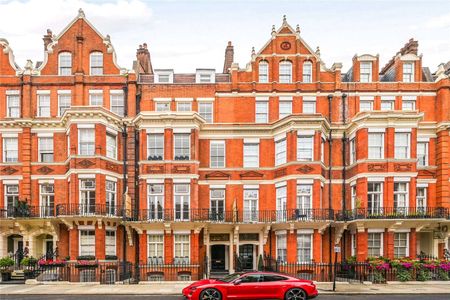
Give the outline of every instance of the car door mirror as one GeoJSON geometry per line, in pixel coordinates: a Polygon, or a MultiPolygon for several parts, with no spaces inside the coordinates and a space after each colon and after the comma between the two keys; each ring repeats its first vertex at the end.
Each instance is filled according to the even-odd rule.
{"type": "Polygon", "coordinates": [[[242,279],[237,279],[234,281],[234,285],[238,285],[242,283],[242,279]]]}

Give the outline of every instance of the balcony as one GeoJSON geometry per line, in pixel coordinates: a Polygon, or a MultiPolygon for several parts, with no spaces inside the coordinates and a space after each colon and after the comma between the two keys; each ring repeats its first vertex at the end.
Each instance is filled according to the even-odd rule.
{"type": "Polygon", "coordinates": [[[268,223],[291,222],[303,222],[326,221],[333,220],[333,210],[329,209],[302,209],[280,210],[270,210],[238,211],[221,211],[205,209],[192,209],[183,211],[171,209],[154,210],[152,209],[144,209],[134,213],[130,221],[153,222],[201,222],[224,223],[268,223]]]}
{"type": "Polygon", "coordinates": [[[9,207],[0,209],[0,218],[49,218],[56,217],[55,212],[54,206],[24,206],[20,207],[9,207]]]}
{"type": "Polygon", "coordinates": [[[56,213],[55,211],[56,216],[88,216],[86,217],[93,216],[118,217],[122,217],[122,209],[118,208],[117,206],[105,204],[60,204],[56,206],[56,213]]]}
{"type": "Polygon", "coordinates": [[[365,219],[450,219],[450,209],[448,208],[438,207],[434,208],[430,207],[397,207],[395,208],[391,207],[386,208],[378,208],[374,209],[366,208],[362,208],[344,211],[339,211],[336,215],[336,221],[347,221],[365,219]]]}

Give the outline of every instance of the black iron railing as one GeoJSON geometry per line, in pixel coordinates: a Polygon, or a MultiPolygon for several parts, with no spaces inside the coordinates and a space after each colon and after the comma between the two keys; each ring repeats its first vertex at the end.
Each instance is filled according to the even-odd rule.
{"type": "Polygon", "coordinates": [[[338,221],[347,221],[359,219],[421,219],[444,218],[449,218],[450,209],[441,207],[385,207],[381,208],[360,208],[351,210],[341,211],[337,212],[335,218],[338,221]]]}

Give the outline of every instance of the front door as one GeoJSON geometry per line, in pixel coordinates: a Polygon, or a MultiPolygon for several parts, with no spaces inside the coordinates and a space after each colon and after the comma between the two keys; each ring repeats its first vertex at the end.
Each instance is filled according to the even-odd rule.
{"type": "Polygon", "coordinates": [[[211,270],[225,270],[225,245],[212,245],[211,248],[211,270]]]}
{"type": "Polygon", "coordinates": [[[51,240],[47,240],[46,243],[46,247],[45,251],[46,259],[53,259],[53,241],[51,240]]]}
{"type": "Polygon", "coordinates": [[[16,264],[19,265],[21,261],[24,257],[24,247],[23,240],[19,240],[18,242],[17,240],[17,249],[15,249],[15,252],[16,264]]]}
{"type": "Polygon", "coordinates": [[[246,244],[244,245],[240,245],[239,250],[239,255],[240,259],[241,267],[244,270],[254,270],[253,261],[253,251],[254,246],[250,244],[246,244]]]}

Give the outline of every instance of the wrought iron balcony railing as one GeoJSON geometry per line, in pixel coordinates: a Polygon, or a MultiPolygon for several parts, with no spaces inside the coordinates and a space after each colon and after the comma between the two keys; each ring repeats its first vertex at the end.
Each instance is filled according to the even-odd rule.
{"type": "Polygon", "coordinates": [[[49,218],[56,217],[55,210],[54,206],[25,206],[23,207],[9,207],[0,209],[0,217],[3,218],[49,218]]]}
{"type": "Polygon", "coordinates": [[[129,220],[138,221],[158,222],[163,221],[186,222],[191,221],[193,222],[206,221],[218,223],[253,223],[286,222],[297,221],[301,222],[334,220],[333,210],[329,209],[305,209],[275,210],[225,211],[221,211],[206,209],[192,209],[188,210],[166,209],[155,210],[153,209],[144,209],[135,212],[129,220]]]}
{"type": "Polygon", "coordinates": [[[56,216],[105,216],[118,217],[122,217],[122,209],[116,206],[107,204],[60,204],[56,206],[56,216]]]}
{"type": "Polygon", "coordinates": [[[448,219],[450,216],[450,209],[441,207],[385,207],[381,208],[377,208],[373,209],[369,208],[361,208],[350,210],[336,212],[336,221],[346,221],[360,219],[423,219],[444,218],[448,219]]]}

